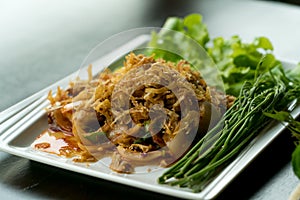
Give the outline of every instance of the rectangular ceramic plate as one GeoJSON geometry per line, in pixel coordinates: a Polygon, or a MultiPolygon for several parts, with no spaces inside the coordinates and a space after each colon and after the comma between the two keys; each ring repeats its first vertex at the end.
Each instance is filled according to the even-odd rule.
{"type": "MultiPolygon", "coordinates": [[[[37,136],[48,127],[47,118],[44,109],[47,106],[46,95],[50,89],[54,89],[58,86],[66,87],[68,82],[76,76],[76,73],[69,76],[15,105],[7,109],[0,113],[0,149],[6,152],[29,159],[57,167],[107,180],[155,192],[178,197],[192,199],[210,199],[214,198],[274,139],[285,128],[278,123],[272,123],[262,131],[232,163],[227,167],[200,193],[194,193],[189,190],[165,185],[161,185],[157,183],[157,178],[167,169],[158,169],[143,173],[129,174],[120,174],[113,172],[101,161],[87,165],[86,163],[74,163],[72,159],[68,159],[54,155],[34,150],[30,146],[37,136]]],[[[95,62],[94,65],[98,65],[105,66],[109,64],[112,58],[120,55],[120,52],[128,52],[149,40],[149,36],[143,35],[129,42],[117,49],[105,55],[95,62]]],[[[285,68],[290,68],[296,65],[292,62],[283,62],[285,68]]],[[[298,116],[300,113],[300,107],[298,106],[292,112],[293,116],[298,116]]]]}

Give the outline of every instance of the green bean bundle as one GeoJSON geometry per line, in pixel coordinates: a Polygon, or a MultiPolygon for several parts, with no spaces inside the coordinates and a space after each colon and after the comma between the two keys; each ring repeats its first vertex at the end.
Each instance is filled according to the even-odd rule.
{"type": "Polygon", "coordinates": [[[203,190],[206,185],[212,181],[214,177],[238,155],[250,141],[254,139],[262,128],[272,120],[263,113],[270,113],[275,110],[279,111],[287,108],[290,102],[300,96],[300,92],[299,85],[294,84],[291,80],[287,78],[281,65],[259,76],[252,82],[245,82],[234,104],[224,115],[217,125],[206,134],[191,150],[174,165],[169,169],[159,178],[158,182],[162,184],[168,184],[174,186],[187,187],[196,192],[203,190]]]}

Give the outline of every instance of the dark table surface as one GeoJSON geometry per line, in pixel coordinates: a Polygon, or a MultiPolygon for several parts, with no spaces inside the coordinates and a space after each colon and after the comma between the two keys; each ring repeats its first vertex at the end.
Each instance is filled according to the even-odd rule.
{"type": "MultiPolygon", "coordinates": [[[[300,60],[300,7],[290,5],[282,3],[255,1],[238,1],[154,0],[150,1],[134,0],[80,0],[76,1],[66,0],[58,0],[46,1],[30,0],[24,1],[0,1],[0,71],[1,111],[56,81],[77,70],[83,60],[93,47],[110,36],[125,30],[139,27],[160,26],[168,16],[182,16],[195,12],[202,14],[212,37],[219,36],[227,37],[238,34],[243,38],[250,41],[257,36],[265,35],[269,37],[275,46],[275,54],[280,58],[291,60],[300,60]]],[[[175,199],[170,197],[79,174],[14,156],[0,151],[0,199],[116,199],[122,197],[138,199],[175,199]]],[[[299,182],[291,170],[290,157],[294,147],[289,132],[284,132],[269,146],[226,188],[218,198],[223,199],[287,199],[299,182]]]]}

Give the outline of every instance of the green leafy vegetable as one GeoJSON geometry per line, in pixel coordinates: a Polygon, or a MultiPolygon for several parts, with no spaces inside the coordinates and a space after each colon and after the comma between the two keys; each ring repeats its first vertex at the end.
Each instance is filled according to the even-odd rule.
{"type": "Polygon", "coordinates": [[[300,179],[300,145],[298,145],[292,154],[292,164],[293,170],[297,177],[300,179]]]}
{"type": "Polygon", "coordinates": [[[273,50],[273,46],[271,42],[270,42],[268,38],[264,37],[258,37],[260,38],[256,38],[253,43],[253,46],[257,48],[261,48],[265,50],[273,50]]]}
{"type": "Polygon", "coordinates": [[[189,58],[201,59],[201,55],[200,52],[197,52],[195,45],[200,44],[203,48],[209,40],[208,31],[206,25],[202,21],[202,16],[197,14],[191,14],[183,18],[171,17],[167,19],[162,29],[159,33],[153,32],[151,40],[148,45],[151,49],[146,53],[150,54],[154,53],[156,58],[162,58],[169,61],[176,62],[184,58],[186,59],[189,58]],[[187,37],[192,38],[187,41],[187,37]]]}
{"type": "Polygon", "coordinates": [[[290,70],[289,69],[286,73],[289,78],[295,82],[298,82],[296,83],[300,84],[300,63],[298,63],[298,65],[294,68],[290,70]]]}
{"type": "Polygon", "coordinates": [[[225,89],[227,93],[236,96],[238,95],[245,80],[251,81],[254,80],[257,74],[268,70],[281,63],[271,54],[273,47],[271,43],[267,38],[263,37],[259,37],[255,39],[252,43],[243,43],[239,36],[234,36],[227,40],[223,39],[225,38],[219,37],[214,39],[212,47],[208,47],[208,54],[211,56],[221,72],[223,80],[225,84],[225,89]],[[261,62],[262,58],[264,59],[264,62],[261,62]]]}
{"type": "Polygon", "coordinates": [[[264,112],[264,115],[271,118],[283,123],[284,122],[288,123],[286,127],[290,130],[294,138],[295,137],[297,139],[296,144],[299,145],[300,141],[300,122],[295,120],[291,115],[289,112],[285,111],[279,111],[281,112],[274,111],[274,113],[268,113],[264,112]]]}
{"type": "Polygon", "coordinates": [[[290,113],[286,111],[282,111],[278,112],[275,111],[274,113],[264,113],[266,116],[271,118],[277,120],[282,123],[284,122],[288,123],[287,126],[287,127],[291,132],[293,136],[298,140],[295,142],[297,146],[296,147],[292,154],[292,164],[293,170],[296,176],[300,179],[300,122],[295,120],[291,115],[290,113]]]}
{"type": "Polygon", "coordinates": [[[173,17],[168,18],[163,26],[163,28],[172,30],[177,31],[189,36],[190,37],[197,41],[201,46],[205,46],[205,45],[209,40],[209,36],[208,31],[206,26],[202,21],[202,16],[198,14],[191,14],[182,19],[181,18],[173,17]]]}
{"type": "Polygon", "coordinates": [[[154,32],[152,34],[152,38],[148,45],[153,49],[148,53],[150,54],[155,53],[157,58],[163,58],[170,61],[176,62],[183,58],[196,63],[200,63],[204,56],[199,53],[192,42],[186,40],[186,36],[191,38],[196,41],[198,45],[202,46],[206,50],[208,55],[213,59],[221,73],[225,86],[226,93],[237,96],[245,80],[252,81],[257,75],[263,71],[267,71],[280,63],[272,54],[273,46],[267,37],[256,37],[252,43],[243,43],[240,37],[234,36],[227,40],[222,37],[218,37],[212,40],[212,44],[209,43],[210,39],[207,27],[202,20],[202,16],[198,14],[192,14],[185,17],[186,18],[172,17],[168,18],[163,26],[162,31],[158,33],[154,32]],[[268,61],[263,65],[261,65],[260,61],[263,57],[268,61]],[[162,49],[176,50],[173,54],[162,49]],[[171,32],[167,30],[177,31],[175,32],[171,32]]]}

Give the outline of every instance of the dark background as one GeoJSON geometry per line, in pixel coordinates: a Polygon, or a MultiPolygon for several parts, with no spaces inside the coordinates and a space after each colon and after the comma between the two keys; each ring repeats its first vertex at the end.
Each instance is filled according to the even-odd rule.
{"type": "Polygon", "coordinates": [[[298,0],[272,0],[274,1],[286,3],[298,5],[300,5],[300,1],[298,0]]]}

